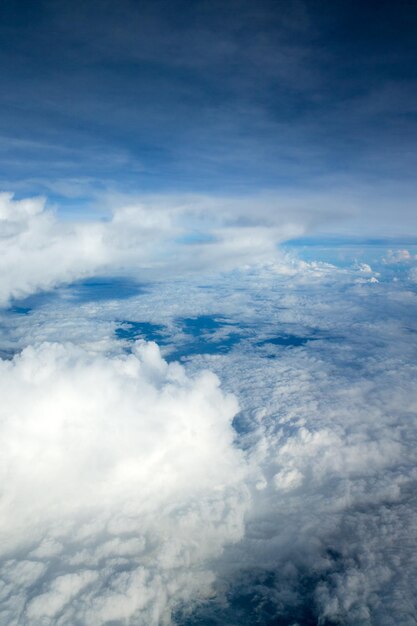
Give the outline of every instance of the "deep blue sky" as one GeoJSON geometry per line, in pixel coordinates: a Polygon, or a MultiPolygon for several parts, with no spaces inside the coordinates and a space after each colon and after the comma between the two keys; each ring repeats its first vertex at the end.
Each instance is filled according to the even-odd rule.
{"type": "Polygon", "coordinates": [[[374,188],[376,201],[391,194],[393,211],[397,194],[413,198],[416,165],[417,107],[417,3],[413,1],[284,1],[208,0],[88,1],[4,0],[0,6],[0,187],[21,194],[42,192],[55,199],[69,199],[73,207],[105,189],[125,193],[196,191],[206,193],[245,195],[269,190],[374,188]]]}

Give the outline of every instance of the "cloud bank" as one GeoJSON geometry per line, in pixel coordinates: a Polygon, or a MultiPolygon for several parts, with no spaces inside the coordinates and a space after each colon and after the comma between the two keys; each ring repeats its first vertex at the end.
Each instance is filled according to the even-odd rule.
{"type": "Polygon", "coordinates": [[[271,209],[272,200],[236,200],[195,196],[173,198],[167,197],[149,197],[143,200],[131,201],[114,210],[110,218],[105,220],[62,221],[48,206],[42,197],[14,201],[12,194],[2,193],[0,197],[0,250],[3,270],[0,285],[0,305],[5,305],[13,298],[19,298],[41,290],[48,290],[59,284],[106,271],[132,273],[140,279],[159,279],[183,273],[223,270],[268,259],[277,254],[276,244],[284,239],[302,234],[312,218],[299,209],[271,209]]]}
{"type": "MultiPolygon", "coordinates": [[[[135,202],[118,209],[108,221],[68,223],[59,221],[40,200],[17,202],[3,197],[3,248],[16,283],[23,294],[113,266],[132,275],[168,277],[144,293],[117,300],[117,281],[114,296],[80,298],[75,284],[32,306],[0,311],[4,354],[31,344],[11,361],[0,361],[1,521],[0,626],[86,626],[136,624],[197,623],[257,625],[280,621],[287,625],[311,623],[391,626],[415,624],[417,567],[412,541],[417,522],[416,481],[415,251],[350,253],[351,267],[339,249],[342,266],[296,258],[274,262],[275,240],[285,232],[285,212],[273,219],[269,210],[251,217],[249,205],[226,204],[220,217],[207,199],[135,202]],[[128,333],[117,343],[114,330],[135,327],[160,329],[164,354],[186,355],[188,368],[162,360],[155,343],[133,343],[128,333]],[[203,279],[193,269],[217,270],[242,264],[245,257],[257,265],[203,279]],[[209,366],[232,396],[220,391],[215,375],[201,370],[209,366]],[[83,258],[81,237],[94,243],[83,258]]],[[[15,293],[5,277],[2,289],[4,302],[15,293]]]]}
{"type": "MultiPolygon", "coordinates": [[[[393,282],[390,268],[386,268],[379,283],[358,281],[364,270],[362,266],[342,270],[326,265],[319,277],[310,272],[302,278],[255,274],[241,287],[249,311],[238,304],[236,315],[252,321],[253,333],[223,359],[200,356],[194,360],[196,368],[208,362],[239,398],[242,409],[242,437],[253,450],[257,440],[258,461],[264,475],[263,489],[255,494],[242,543],[229,548],[225,575],[218,587],[220,598],[227,579],[227,608],[218,617],[209,605],[199,612],[196,622],[264,624],[391,625],[398,623],[412,626],[416,617],[417,561],[413,544],[417,522],[416,481],[417,404],[414,391],[417,377],[415,309],[417,297],[406,272],[393,282]],[[297,343],[273,342],[286,337],[306,339],[304,344],[297,343]],[[260,336],[272,343],[259,342],[260,336]]],[[[222,286],[225,306],[229,306],[237,285],[222,286]]]]}
{"type": "Polygon", "coordinates": [[[242,538],[249,493],[244,485],[248,467],[242,453],[234,445],[234,432],[230,423],[238,408],[235,397],[221,393],[218,379],[208,371],[190,379],[179,364],[166,364],[154,343],[137,342],[131,355],[108,356],[93,354],[72,345],[46,344],[27,348],[12,361],[0,361],[0,437],[3,444],[1,463],[0,588],[0,622],[3,626],[131,623],[147,625],[169,623],[172,608],[208,594],[214,577],[209,562],[220,555],[226,545],[242,538]]]}

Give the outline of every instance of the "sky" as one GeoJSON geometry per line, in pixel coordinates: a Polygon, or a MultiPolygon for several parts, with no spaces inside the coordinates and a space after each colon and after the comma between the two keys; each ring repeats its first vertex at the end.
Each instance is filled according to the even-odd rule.
{"type": "Polygon", "coordinates": [[[0,11],[0,626],[416,626],[417,432],[417,221],[415,215],[417,5],[413,2],[230,1],[3,1],[0,11]]]}
{"type": "Polygon", "coordinates": [[[312,226],[313,233],[334,232],[345,234],[415,235],[416,40],[417,10],[414,2],[358,2],[244,1],[172,1],[72,2],[18,2],[7,0],[0,8],[0,69],[3,87],[0,99],[1,187],[22,196],[43,194],[65,214],[100,212],[117,204],[122,196],[201,194],[218,199],[252,197],[254,214],[260,198],[268,197],[274,213],[285,203],[313,213],[327,213],[312,226]]]}

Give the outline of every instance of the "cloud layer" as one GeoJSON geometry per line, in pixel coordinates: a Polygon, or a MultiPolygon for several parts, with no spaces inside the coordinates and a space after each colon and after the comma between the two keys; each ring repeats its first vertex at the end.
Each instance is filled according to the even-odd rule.
{"type": "MultiPolygon", "coordinates": [[[[144,290],[117,296],[120,283],[116,279],[103,297],[100,281],[67,286],[37,300],[0,312],[3,354],[23,350],[11,360],[0,361],[0,433],[2,457],[0,624],[6,626],[85,626],[168,623],[173,613],[175,624],[263,624],[278,620],[287,625],[310,623],[369,625],[415,624],[417,568],[412,542],[417,521],[416,486],[416,331],[415,248],[389,253],[380,243],[367,253],[365,244],[324,252],[327,259],[338,258],[342,266],[275,255],[273,243],[285,229],[285,212],[271,222],[267,214],[251,218],[249,205],[226,204],[220,217],[207,199],[164,203],[155,198],[123,206],[107,222],[62,223],[38,201],[16,202],[3,197],[3,250],[22,293],[111,267],[132,275],[168,277],[144,290]],[[192,268],[220,269],[242,265],[241,253],[255,265],[203,279],[192,268]],[[166,358],[186,358],[185,366],[163,360],[155,343],[132,340],[156,329],[166,358]],[[93,231],[92,258],[70,256],[93,231]],[[62,265],[53,263],[59,243],[62,265]]],[[[303,249],[304,254],[319,257],[324,251],[303,249]]],[[[4,303],[12,290],[4,279],[4,303]]]]}

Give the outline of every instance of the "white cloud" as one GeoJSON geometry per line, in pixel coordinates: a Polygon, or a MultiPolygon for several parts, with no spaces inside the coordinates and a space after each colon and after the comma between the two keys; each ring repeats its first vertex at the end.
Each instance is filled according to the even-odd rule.
{"type": "Polygon", "coordinates": [[[409,277],[411,281],[417,283],[417,268],[411,268],[409,272],[409,277]]]}
{"type": "Polygon", "coordinates": [[[221,392],[217,378],[208,371],[190,379],[180,365],[163,362],[155,343],[137,343],[133,354],[108,357],[91,353],[71,345],[46,344],[27,348],[12,361],[0,361],[0,437],[2,442],[1,473],[0,557],[2,562],[0,624],[10,626],[82,623],[91,626],[134,618],[134,623],[148,625],[169,622],[170,610],[180,602],[194,600],[208,591],[213,578],[209,562],[220,555],[227,544],[238,541],[243,535],[244,516],[248,506],[248,492],[244,482],[248,467],[242,453],[235,447],[231,421],[238,408],[234,397],[221,392]]]}
{"type": "MultiPolygon", "coordinates": [[[[0,436],[9,445],[2,468],[12,480],[5,481],[4,518],[2,581],[2,621],[9,626],[102,624],[109,620],[162,625],[173,605],[182,600],[188,609],[214,585],[220,602],[242,593],[254,600],[252,616],[268,606],[289,623],[303,623],[303,618],[350,624],[414,624],[417,565],[410,542],[417,520],[416,490],[415,317],[416,297],[404,272],[395,285],[385,280],[391,269],[382,267],[379,286],[368,284],[375,274],[369,265],[340,269],[326,263],[290,261],[263,262],[259,256],[259,265],[200,283],[200,277],[168,280],[145,294],[125,300],[80,303],[68,290],[27,315],[1,314],[11,347],[49,340],[71,340],[86,347],[48,345],[25,350],[13,363],[2,363],[0,394],[6,400],[2,411],[14,416],[14,430],[5,424],[0,436]],[[217,340],[231,330],[243,334],[230,353],[196,356],[187,364],[187,374],[176,366],[162,363],[155,348],[145,344],[131,357],[119,355],[112,334],[119,320],[146,321],[163,324],[174,344],[183,341],[180,316],[223,315],[236,325],[215,331],[217,340]],[[235,402],[220,392],[210,374],[195,378],[190,374],[208,366],[219,375],[224,387],[238,396],[245,428],[240,440],[251,460],[249,475],[244,457],[233,447],[230,421],[237,409],[235,402]],[[284,334],[313,339],[304,345],[260,347],[263,341],[284,334]],[[264,584],[255,578],[262,570],[273,577],[264,584]],[[144,428],[131,416],[142,414],[144,428]],[[194,402],[197,387],[201,391],[201,403],[194,402]],[[247,490],[256,485],[249,505],[247,490]],[[160,421],[154,416],[165,414],[172,419],[160,421]],[[214,419],[215,431],[206,428],[214,419]],[[188,444],[196,437],[197,449],[188,444]]],[[[122,253],[130,268],[141,253],[140,233],[134,229],[122,253]]],[[[172,267],[186,266],[186,255],[203,249],[205,244],[186,243],[172,267]]],[[[111,232],[120,232],[136,219],[117,212],[111,232]]],[[[146,227],[158,241],[158,208],[154,224],[145,210],[146,227]]],[[[223,617],[229,608],[225,600],[218,610],[223,617]]],[[[214,258],[221,258],[221,248],[212,247],[214,258]]],[[[165,233],[173,233],[168,214],[165,233]]],[[[151,259],[151,251],[145,249],[143,259],[151,259]]],[[[179,213],[175,210],[174,224],[180,224],[179,213]]],[[[240,621],[232,612],[229,623],[240,621]]],[[[114,240],[113,255],[121,246],[114,240]]]]}
{"type": "Polygon", "coordinates": [[[95,271],[108,257],[103,245],[101,224],[74,224],[60,223],[51,211],[45,208],[45,201],[41,198],[36,198],[14,201],[12,195],[3,193],[0,197],[0,251],[2,259],[2,273],[0,281],[0,305],[4,305],[13,297],[21,297],[42,289],[48,289],[61,282],[70,281],[95,271]]]}
{"type": "Polygon", "coordinates": [[[409,263],[413,261],[417,260],[417,255],[413,254],[407,249],[401,249],[393,250],[389,249],[386,258],[384,258],[384,263],[388,264],[392,264],[409,263]]]}
{"type": "Polygon", "coordinates": [[[43,198],[13,200],[12,194],[2,193],[0,197],[0,251],[2,258],[2,276],[0,282],[0,305],[7,304],[11,298],[17,298],[73,280],[105,271],[130,273],[142,279],[175,277],[180,273],[223,270],[259,262],[269,261],[277,256],[276,244],[284,239],[301,234],[314,217],[297,207],[282,207],[271,209],[274,200],[266,198],[233,199],[198,196],[165,197],[153,196],[127,202],[112,210],[111,218],[104,220],[63,221],[47,206],[43,198]]]}

